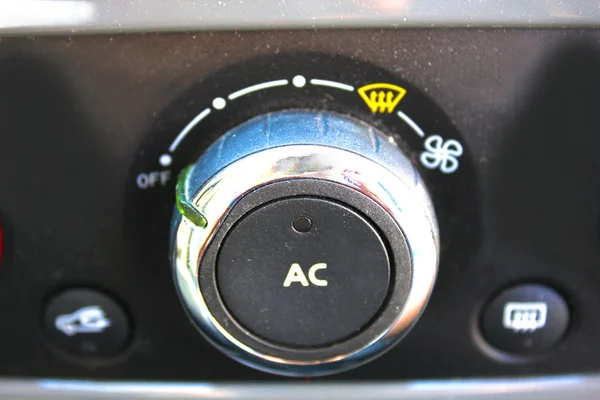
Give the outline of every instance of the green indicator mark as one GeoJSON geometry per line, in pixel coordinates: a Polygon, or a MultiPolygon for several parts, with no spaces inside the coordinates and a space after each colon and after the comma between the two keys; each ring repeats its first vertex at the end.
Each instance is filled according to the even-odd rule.
{"type": "Polygon", "coordinates": [[[204,229],[207,225],[207,219],[191,205],[187,198],[187,193],[186,189],[188,176],[193,166],[189,166],[183,169],[178,178],[176,189],[176,202],[177,208],[181,215],[191,221],[195,225],[204,229]]]}

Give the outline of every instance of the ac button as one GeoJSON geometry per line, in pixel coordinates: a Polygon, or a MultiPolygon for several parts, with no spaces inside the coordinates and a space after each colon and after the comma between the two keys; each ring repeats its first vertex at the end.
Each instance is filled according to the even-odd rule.
{"type": "Polygon", "coordinates": [[[295,197],[272,202],[249,213],[233,226],[223,242],[217,262],[217,277],[220,294],[229,312],[243,327],[259,337],[277,344],[295,347],[321,347],[343,340],[361,330],[379,311],[388,293],[390,274],[388,251],[378,232],[363,215],[340,203],[317,198],[295,197]],[[301,216],[311,221],[310,229],[296,230],[294,224],[301,216]]]}

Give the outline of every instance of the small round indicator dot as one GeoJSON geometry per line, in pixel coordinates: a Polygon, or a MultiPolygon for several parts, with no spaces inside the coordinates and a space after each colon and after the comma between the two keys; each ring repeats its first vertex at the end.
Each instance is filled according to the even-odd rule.
{"type": "Polygon", "coordinates": [[[300,88],[305,86],[306,82],[306,78],[300,75],[298,75],[293,78],[292,82],[294,86],[300,88]]]}
{"type": "Polygon", "coordinates": [[[159,161],[160,165],[164,167],[167,167],[171,165],[173,160],[172,161],[172,157],[168,154],[164,154],[160,156],[159,161]]]}
{"type": "Polygon", "coordinates": [[[213,100],[212,104],[215,109],[220,110],[224,109],[226,105],[226,103],[225,99],[218,97],[213,100]]]}
{"type": "Polygon", "coordinates": [[[305,233],[311,230],[312,226],[312,222],[308,217],[300,216],[294,220],[292,225],[294,229],[295,230],[300,233],[305,233]]]}

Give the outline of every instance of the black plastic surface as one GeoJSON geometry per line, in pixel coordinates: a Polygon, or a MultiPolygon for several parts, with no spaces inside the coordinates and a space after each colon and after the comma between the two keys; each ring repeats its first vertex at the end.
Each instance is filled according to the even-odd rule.
{"type": "Polygon", "coordinates": [[[600,156],[600,33],[593,30],[444,29],[207,33],[25,38],[1,38],[0,51],[0,208],[5,237],[0,279],[0,314],[12,329],[0,329],[0,376],[127,379],[272,381],[279,378],[248,369],[223,355],[194,330],[180,305],[173,287],[167,251],[174,195],[173,177],[221,133],[257,112],[304,104],[352,114],[393,135],[413,159],[431,189],[441,230],[441,264],[432,299],[416,327],[393,350],[368,365],[328,380],[384,380],[418,378],[516,376],[600,371],[600,321],[597,317],[600,306],[600,156]],[[254,94],[227,105],[227,113],[214,113],[179,147],[169,168],[157,163],[177,134],[218,95],[223,96],[252,84],[299,75],[360,85],[375,82],[411,83],[402,109],[427,133],[459,139],[465,149],[458,172],[447,176],[419,165],[423,141],[394,115],[374,116],[355,95],[307,85],[304,90],[272,89],[273,97],[254,94]],[[501,289],[520,282],[539,282],[553,287],[566,298],[572,317],[568,332],[555,348],[527,360],[502,359],[489,352],[481,336],[478,321],[488,299],[501,289]],[[49,346],[39,325],[47,299],[64,288],[78,286],[99,288],[115,295],[126,305],[136,323],[130,345],[116,357],[73,359],[49,346]],[[138,175],[169,171],[171,180],[142,189],[135,184],[138,175]]]}

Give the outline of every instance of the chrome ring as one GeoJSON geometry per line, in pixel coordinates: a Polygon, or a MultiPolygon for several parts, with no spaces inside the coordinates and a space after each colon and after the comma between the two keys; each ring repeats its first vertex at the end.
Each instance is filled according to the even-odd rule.
{"type": "Polygon", "coordinates": [[[417,172],[405,175],[394,173],[377,162],[347,150],[319,145],[289,145],[267,149],[250,154],[226,166],[207,180],[190,202],[194,209],[205,217],[207,223],[206,227],[199,227],[185,217],[176,222],[174,229],[173,258],[175,280],[182,300],[190,316],[208,338],[224,352],[242,362],[267,371],[283,374],[319,375],[341,371],[365,362],[386,350],[402,338],[418,319],[430,296],[436,276],[439,255],[437,222],[417,172]],[[287,360],[258,352],[235,338],[212,315],[203,297],[198,279],[200,261],[208,245],[229,212],[242,197],[256,188],[276,182],[296,178],[319,179],[344,185],[357,191],[373,200],[391,216],[401,229],[408,244],[412,260],[412,282],[407,301],[394,322],[369,344],[352,352],[325,359],[306,361],[287,360]]]}

